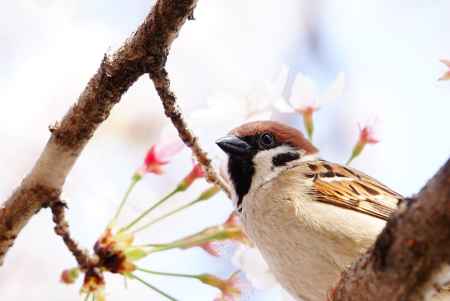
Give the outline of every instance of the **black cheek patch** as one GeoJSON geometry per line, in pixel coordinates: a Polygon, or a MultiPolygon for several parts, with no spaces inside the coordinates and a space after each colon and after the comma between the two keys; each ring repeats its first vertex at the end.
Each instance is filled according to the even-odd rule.
{"type": "Polygon", "coordinates": [[[287,164],[288,162],[299,159],[300,157],[299,153],[295,152],[288,152],[286,153],[282,153],[277,155],[272,158],[272,162],[274,166],[283,166],[287,164]]]}

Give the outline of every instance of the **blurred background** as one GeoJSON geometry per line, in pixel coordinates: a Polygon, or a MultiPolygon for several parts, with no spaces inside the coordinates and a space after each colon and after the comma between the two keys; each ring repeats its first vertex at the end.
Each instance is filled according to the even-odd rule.
{"type": "MultiPolygon", "coordinates": [[[[315,116],[316,125],[315,142],[321,149],[323,158],[339,162],[346,160],[358,135],[357,123],[377,118],[377,133],[381,143],[366,148],[362,156],[354,161],[353,166],[377,178],[401,194],[410,195],[418,191],[445,161],[450,153],[450,83],[436,81],[447,69],[438,59],[450,58],[450,1],[328,0],[289,0],[281,1],[259,0],[200,1],[195,12],[195,21],[186,23],[169,56],[168,67],[173,87],[183,110],[188,113],[202,108],[212,95],[232,95],[243,98],[264,82],[273,79],[283,64],[289,67],[289,78],[283,94],[288,96],[295,74],[300,71],[316,79],[321,87],[328,85],[341,70],[346,74],[347,82],[343,96],[322,108],[315,116]]],[[[112,53],[137,27],[155,2],[146,0],[64,0],[19,0],[2,3],[0,11],[0,142],[0,165],[2,169],[0,185],[0,201],[5,200],[32,166],[49,137],[48,126],[61,118],[78,96],[99,65],[104,53],[112,53]]],[[[85,247],[91,246],[109,221],[136,168],[141,164],[148,147],[159,139],[161,131],[168,124],[151,81],[144,75],[127,93],[87,146],[67,180],[62,197],[69,202],[68,216],[73,236],[85,247]]],[[[58,282],[60,271],[76,264],[59,237],[55,237],[49,211],[43,209],[25,228],[8,254],[0,273],[0,300],[80,300],[79,285],[65,286],[58,282]]],[[[231,203],[222,195],[154,227],[141,238],[147,242],[166,242],[222,222],[231,211],[231,203]]],[[[213,258],[197,248],[192,250],[163,252],[145,260],[145,265],[157,270],[192,273],[208,272],[227,277],[233,269],[227,257],[213,258]]],[[[190,154],[186,149],[168,168],[164,176],[147,176],[132,194],[124,219],[134,215],[175,185],[190,168],[190,154]]],[[[191,280],[147,276],[147,280],[182,300],[212,300],[218,291],[191,280]]],[[[120,277],[107,277],[107,300],[163,300],[148,289],[131,281],[127,291],[120,277]]],[[[246,300],[279,300],[280,292],[276,289],[246,293],[246,300]]],[[[173,200],[172,206],[191,200],[207,184],[198,182],[189,192],[173,200]]],[[[208,135],[201,131],[201,143],[213,150],[214,136],[230,128],[218,127],[208,135]]],[[[302,128],[299,117],[285,115],[286,122],[302,128]]]]}

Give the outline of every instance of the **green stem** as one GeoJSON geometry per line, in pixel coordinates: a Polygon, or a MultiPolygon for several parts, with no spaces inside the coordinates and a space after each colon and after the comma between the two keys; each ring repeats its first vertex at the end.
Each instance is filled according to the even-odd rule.
{"type": "Polygon", "coordinates": [[[118,208],[112,220],[109,225],[112,226],[117,220],[128,198],[131,192],[135,186],[139,181],[142,178],[134,176],[133,176],[132,180],[127,190],[124,195],[118,208]]]}
{"type": "Polygon", "coordinates": [[[354,157],[352,156],[346,161],[345,165],[348,165],[353,161],[354,157]]]}
{"type": "Polygon", "coordinates": [[[155,224],[175,214],[192,206],[201,201],[203,200],[201,199],[194,199],[196,200],[189,202],[191,203],[186,204],[175,209],[147,223],[141,227],[133,231],[133,234],[137,234],[136,233],[141,231],[144,230],[150,226],[155,224]]]}
{"type": "Polygon", "coordinates": [[[219,241],[229,239],[224,231],[219,230],[210,234],[205,234],[201,233],[195,234],[199,236],[192,238],[178,240],[170,243],[164,244],[146,244],[141,247],[148,247],[152,248],[147,253],[154,253],[168,250],[178,248],[188,248],[202,245],[208,242],[213,241],[219,241]]]}
{"type": "Polygon", "coordinates": [[[124,281],[124,288],[127,289],[128,289],[128,281],[127,277],[123,277],[124,281]]]}
{"type": "Polygon", "coordinates": [[[155,287],[141,278],[133,274],[131,274],[131,277],[137,280],[146,286],[170,300],[175,301],[179,301],[166,293],[155,287]]]}
{"type": "Polygon", "coordinates": [[[89,298],[91,294],[90,291],[88,294],[87,292],[85,299],[84,297],[84,301],[88,301],[89,298]]]}
{"type": "Polygon", "coordinates": [[[309,141],[312,142],[314,129],[313,116],[313,111],[308,111],[303,113],[304,126],[306,130],[309,141]]]}
{"type": "Polygon", "coordinates": [[[358,142],[355,146],[352,151],[352,153],[349,159],[347,160],[346,165],[348,165],[357,157],[361,154],[364,149],[365,145],[364,143],[358,142]]]}
{"type": "Polygon", "coordinates": [[[152,211],[158,207],[174,195],[179,192],[179,188],[177,186],[177,188],[165,196],[156,203],[146,210],[140,215],[130,223],[126,226],[121,229],[120,231],[124,231],[128,230],[136,224],[152,211]]]}
{"type": "Polygon", "coordinates": [[[197,279],[198,281],[199,277],[198,275],[188,274],[175,273],[163,272],[155,271],[147,269],[145,269],[137,267],[136,269],[139,271],[155,275],[165,276],[176,277],[186,278],[197,279]]]}

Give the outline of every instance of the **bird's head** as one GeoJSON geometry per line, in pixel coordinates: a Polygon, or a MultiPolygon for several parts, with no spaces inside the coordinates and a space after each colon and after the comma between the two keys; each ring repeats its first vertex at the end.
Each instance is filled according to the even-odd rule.
{"type": "Polygon", "coordinates": [[[271,121],[256,121],[244,124],[234,129],[226,136],[217,140],[216,143],[228,156],[228,172],[235,194],[237,209],[241,210],[242,200],[245,196],[252,188],[256,188],[278,175],[282,171],[292,166],[295,162],[313,160],[317,159],[318,155],[318,150],[305,138],[301,132],[296,129],[280,123],[271,121]]]}

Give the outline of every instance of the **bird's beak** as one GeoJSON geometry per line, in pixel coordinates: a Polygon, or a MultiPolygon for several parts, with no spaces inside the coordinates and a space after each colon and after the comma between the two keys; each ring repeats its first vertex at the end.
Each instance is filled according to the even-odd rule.
{"type": "Polygon", "coordinates": [[[251,146],[248,143],[241,139],[233,135],[228,135],[217,140],[216,143],[224,152],[231,156],[237,156],[241,157],[250,154],[251,150],[251,146]]]}

